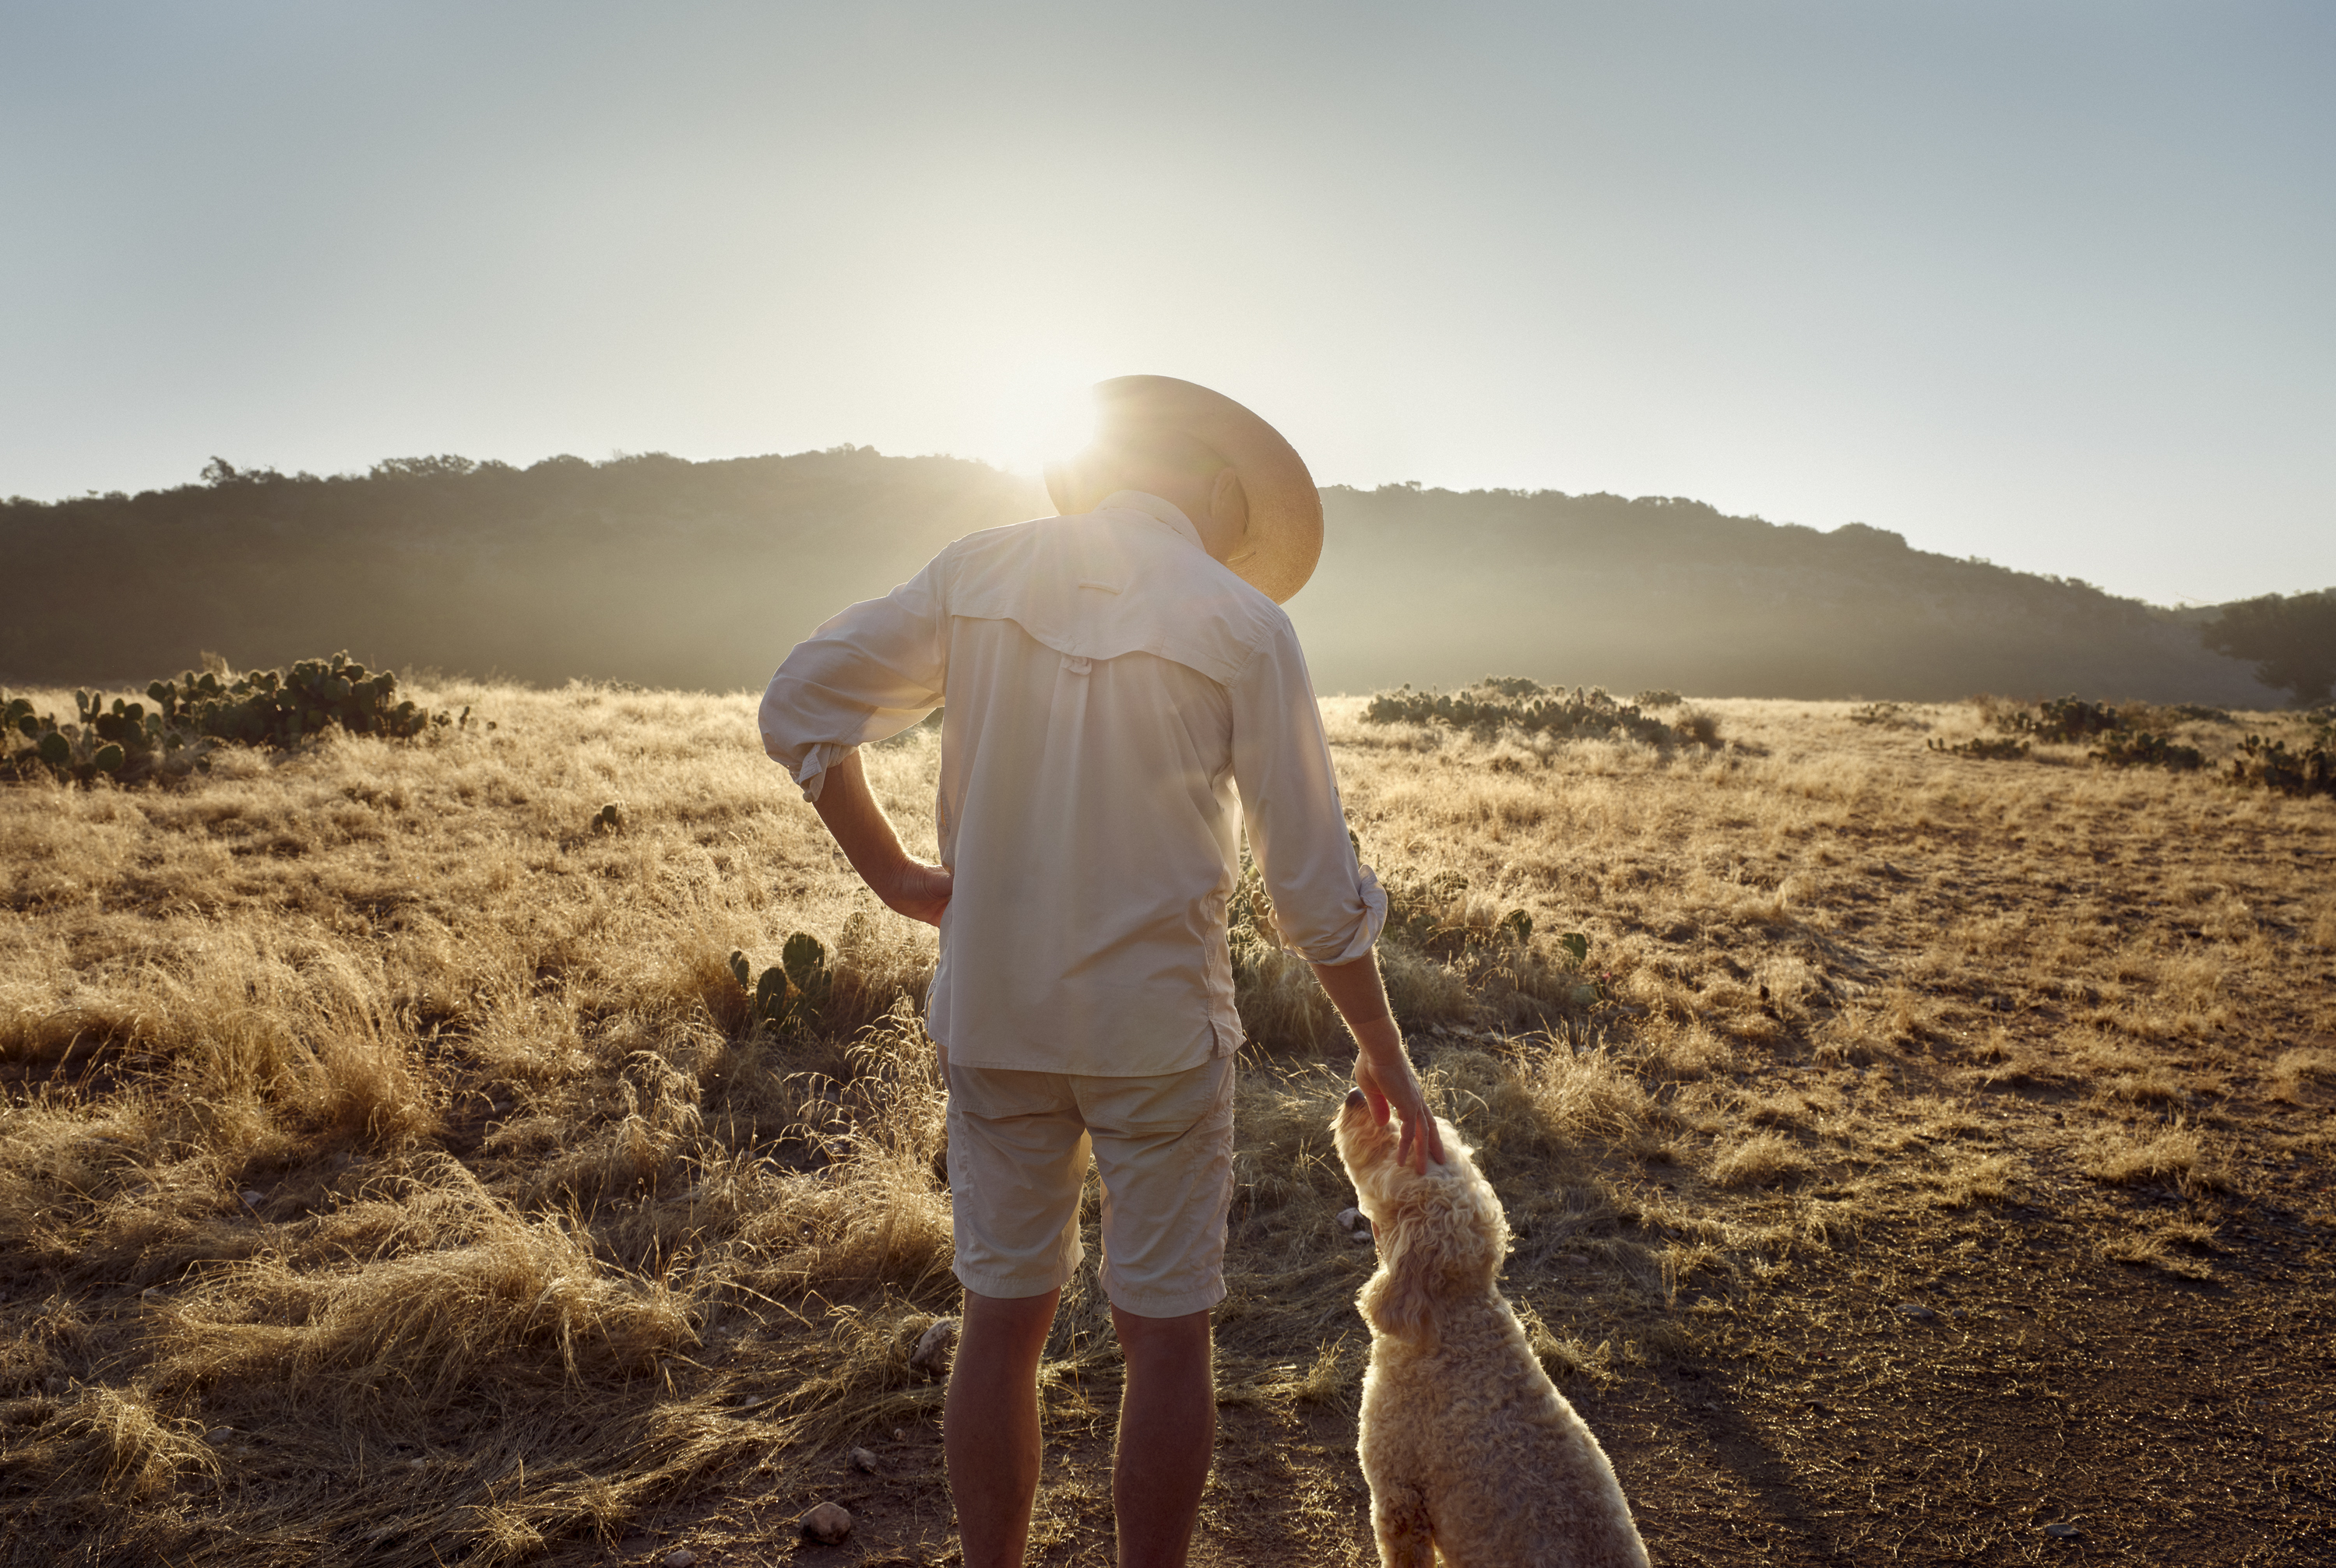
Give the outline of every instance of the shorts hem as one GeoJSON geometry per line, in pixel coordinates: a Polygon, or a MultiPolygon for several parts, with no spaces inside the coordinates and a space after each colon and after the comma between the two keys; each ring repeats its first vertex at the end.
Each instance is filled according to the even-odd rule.
{"type": "Polygon", "coordinates": [[[1212,1286],[1195,1290],[1172,1294],[1160,1292],[1115,1290],[1105,1285],[1105,1293],[1114,1308],[1135,1317],[1161,1319],[1182,1317],[1214,1308],[1229,1292],[1221,1280],[1212,1286]]]}
{"type": "Polygon", "coordinates": [[[1003,1300],[1016,1300],[1039,1296],[1065,1288],[1077,1267],[1075,1260],[1070,1266],[1048,1275],[1018,1276],[986,1273],[961,1264],[953,1265],[952,1273],[964,1288],[987,1297],[1003,1300]]]}

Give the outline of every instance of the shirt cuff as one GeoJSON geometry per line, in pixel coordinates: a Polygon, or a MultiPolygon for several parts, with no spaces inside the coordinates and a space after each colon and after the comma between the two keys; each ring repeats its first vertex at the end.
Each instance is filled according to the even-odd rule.
{"type": "Polygon", "coordinates": [[[1384,926],[1387,911],[1387,896],[1371,867],[1358,864],[1358,891],[1363,905],[1362,919],[1356,931],[1337,956],[1322,956],[1309,952],[1305,955],[1311,961],[1333,966],[1357,961],[1370,954],[1384,926]]]}
{"type": "Polygon", "coordinates": [[[821,794],[828,768],[854,747],[832,743],[819,743],[806,749],[803,762],[793,775],[806,802],[816,803],[821,794]]]}

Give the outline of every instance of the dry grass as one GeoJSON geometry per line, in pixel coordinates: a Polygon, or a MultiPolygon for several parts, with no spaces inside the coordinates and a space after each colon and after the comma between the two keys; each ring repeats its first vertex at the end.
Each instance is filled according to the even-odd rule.
{"type": "MultiPolygon", "coordinates": [[[[918,1333],[953,1304],[939,1086],[915,1013],[933,958],[930,934],[877,908],[753,742],[750,700],[578,687],[557,692],[449,686],[423,695],[500,721],[415,747],[336,738],[282,759],[238,753],[184,791],[0,792],[0,1485],[11,1519],[0,1562],[628,1561],[677,1531],[768,1549],[801,1501],[834,1489],[839,1445],[877,1442],[893,1466],[866,1549],[917,1562],[946,1545],[930,1440],[939,1391],[907,1366],[918,1333]],[[784,1040],[753,1034],[726,954],[768,964],[793,930],[828,944],[836,984],[813,1027],[784,1040]]],[[[1989,765],[1923,752],[1981,726],[1962,704],[1861,726],[1844,704],[1704,704],[1730,745],[1709,753],[1372,727],[1340,698],[1325,705],[1354,824],[1397,901],[1389,987],[1437,1102],[1477,1147],[1518,1236],[1505,1282],[1539,1354],[1607,1437],[1660,1553],[1720,1561],[2013,1559],[2022,1524],[1985,1499],[2041,1484],[1871,1472],[1815,1410],[1936,1386],[1930,1420],[2013,1453],[2034,1423],[1955,1390],[1956,1352],[1908,1339],[1902,1301],[1938,1300],[2010,1366],[2033,1353],[2029,1302],[2066,1290],[2217,1290],[2325,1269],[2336,1059],[2336,813],[2182,777],[2101,771],[2072,754],[1989,765]],[[1953,1540],[1894,1524],[1970,1505],[1953,1540]]],[[[1334,1222],[1352,1199],[1325,1131],[1346,1067],[1336,1024],[1299,963],[1270,950],[1248,961],[1231,1294],[1218,1319],[1229,1435],[1206,1517],[1217,1562],[1356,1561],[1367,1549],[1349,1445],[1365,1340],[1350,1303],[1374,1257],[1334,1222]]],[[[1068,1290],[1046,1361],[1051,1469],[1038,1536],[1049,1562],[1097,1560],[1117,1359],[1091,1267],[1068,1290]]],[[[872,752],[871,775],[913,845],[930,846],[931,733],[872,752]]],[[[2239,1295],[2214,1331],[2302,1355],[2326,1310],[2255,1321],[2239,1295]]],[[[2109,1377],[2111,1353],[2091,1341],[2063,1378],[2109,1377]]],[[[2225,727],[2194,724],[2180,738],[2227,748],[2225,727]]]]}
{"type": "Polygon", "coordinates": [[[2079,1159],[2079,1169],[2095,1180],[2126,1185],[2160,1183],[2188,1194],[2229,1191],[2233,1183],[2231,1175],[2197,1131],[2178,1122],[2158,1130],[2113,1128],[2095,1134],[2079,1159]]]}

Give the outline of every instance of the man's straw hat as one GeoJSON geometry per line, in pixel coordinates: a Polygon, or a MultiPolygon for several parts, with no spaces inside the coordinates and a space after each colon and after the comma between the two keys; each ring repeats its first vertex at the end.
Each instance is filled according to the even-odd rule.
{"type": "MultiPolygon", "coordinates": [[[[1245,548],[1225,564],[1279,604],[1292,597],[1309,579],[1321,553],[1323,514],[1319,494],[1304,463],[1286,440],[1260,416],[1227,396],[1189,382],[1159,375],[1128,375],[1104,381],[1092,389],[1097,405],[1096,447],[1107,449],[1117,436],[1151,430],[1173,431],[1197,440],[1233,469],[1247,498],[1249,519],[1245,548]]],[[[1085,464],[1049,464],[1045,478],[1057,511],[1066,514],[1090,511],[1103,497],[1082,493],[1078,472],[1085,464]]]]}

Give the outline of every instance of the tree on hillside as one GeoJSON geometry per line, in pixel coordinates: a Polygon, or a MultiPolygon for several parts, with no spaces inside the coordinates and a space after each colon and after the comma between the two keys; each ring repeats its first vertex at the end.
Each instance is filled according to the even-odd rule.
{"type": "Polygon", "coordinates": [[[2328,701],[2336,684],[2336,588],[2286,596],[2273,594],[2225,605],[2218,618],[2202,628],[2203,641],[2209,649],[2254,662],[2258,677],[2266,685],[2289,690],[2301,706],[2328,701]]]}

